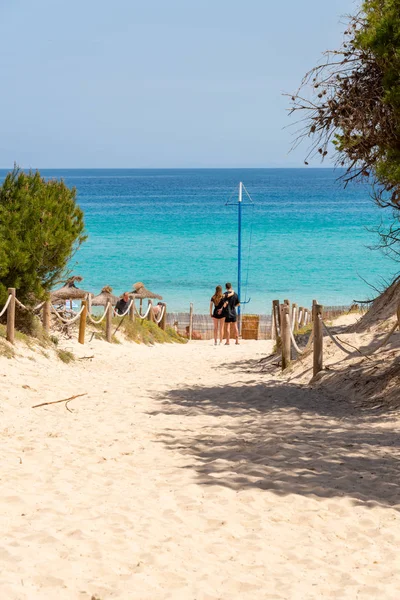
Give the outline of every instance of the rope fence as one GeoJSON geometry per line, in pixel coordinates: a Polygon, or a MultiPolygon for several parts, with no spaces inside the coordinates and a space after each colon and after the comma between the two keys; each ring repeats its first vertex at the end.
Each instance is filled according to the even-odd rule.
{"type": "MultiPolygon", "coordinates": [[[[25,306],[15,295],[15,288],[8,288],[8,295],[6,303],[0,312],[0,317],[7,313],[6,326],[6,340],[13,344],[15,340],[15,317],[16,307],[23,310],[35,314],[42,309],[42,321],[43,327],[48,334],[50,330],[50,318],[51,314],[66,327],[75,324],[79,319],[79,326],[78,341],[83,344],[85,339],[85,334],[86,320],[95,325],[100,324],[105,318],[106,322],[106,338],[108,342],[112,342],[112,320],[114,313],[114,309],[111,302],[108,302],[101,317],[97,319],[92,316],[88,310],[89,303],[87,299],[82,300],[82,305],[79,311],[77,312],[64,308],[58,310],[49,300],[40,303],[34,307],[25,306]],[[61,313],[72,313],[73,317],[67,318],[61,313]]],[[[161,306],[160,315],[156,315],[151,299],[144,315],[140,314],[135,305],[134,298],[130,302],[123,314],[115,314],[116,317],[123,318],[129,314],[129,319],[133,321],[135,318],[146,319],[155,323],[165,331],[167,312],[165,303],[161,306]]]]}
{"type": "MultiPolygon", "coordinates": [[[[315,376],[323,367],[323,342],[324,332],[341,351],[350,356],[356,353],[368,358],[385,346],[400,325],[400,307],[398,308],[396,322],[386,336],[372,350],[364,351],[337,337],[330,329],[322,317],[331,318],[352,310],[359,305],[324,308],[313,299],[312,310],[285,300],[281,305],[279,300],[273,300],[271,315],[241,315],[240,322],[242,337],[246,339],[272,339],[277,341],[276,348],[282,352],[282,369],[286,369],[292,360],[292,350],[299,357],[306,355],[313,346],[313,371],[315,376]],[[309,333],[308,341],[304,347],[300,347],[296,335],[305,335],[309,333]]],[[[106,319],[106,340],[112,342],[112,321],[114,310],[112,303],[108,302],[101,317],[97,319],[92,316],[88,310],[88,301],[83,299],[81,309],[76,313],[63,308],[63,312],[72,312],[73,316],[67,319],[48,299],[33,307],[26,306],[16,297],[14,288],[9,288],[7,300],[0,313],[0,317],[7,313],[6,339],[14,344],[15,332],[15,317],[16,307],[34,314],[41,310],[43,327],[48,333],[50,329],[50,315],[52,314],[65,326],[69,326],[79,321],[79,342],[84,344],[86,321],[96,325],[106,319]]],[[[150,299],[145,315],[140,314],[132,298],[124,313],[115,315],[122,319],[128,315],[131,321],[137,318],[154,322],[164,330],[167,324],[189,339],[209,339],[213,338],[214,322],[208,315],[195,315],[192,302],[189,313],[167,313],[166,305],[162,304],[159,314],[157,314],[150,299]]]]}
{"type": "Polygon", "coordinates": [[[7,310],[12,298],[11,293],[8,297],[7,301],[5,305],[0,313],[0,317],[3,316],[6,311],[7,310]]]}
{"type": "Polygon", "coordinates": [[[101,323],[105,318],[106,317],[109,310],[113,308],[112,307],[111,303],[107,303],[107,305],[103,314],[98,320],[94,319],[90,313],[88,313],[87,317],[88,319],[91,323],[96,325],[101,323]]]}
{"type": "MultiPolygon", "coordinates": [[[[323,344],[324,332],[340,350],[349,356],[357,354],[366,358],[370,357],[387,344],[396,330],[400,328],[400,304],[397,310],[395,323],[387,334],[372,350],[364,351],[343,340],[339,340],[324,321],[323,316],[326,318],[324,307],[313,300],[312,311],[302,307],[298,307],[294,303],[290,308],[290,302],[286,299],[282,305],[277,299],[272,306],[272,316],[271,337],[276,340],[276,351],[282,354],[282,370],[286,369],[293,360],[292,351],[299,357],[306,355],[313,346],[313,372],[314,376],[323,370],[323,344]],[[308,340],[304,348],[300,348],[295,333],[305,335],[302,331],[303,327],[310,324],[308,340]]],[[[354,308],[342,307],[341,314],[350,312],[354,308]]],[[[329,316],[336,312],[330,307],[329,316]]]]}
{"type": "Polygon", "coordinates": [[[65,324],[72,324],[76,322],[84,310],[85,306],[82,306],[80,310],[75,316],[70,319],[67,319],[63,317],[62,316],[56,309],[53,305],[51,305],[51,309],[58,319],[65,324]]]}

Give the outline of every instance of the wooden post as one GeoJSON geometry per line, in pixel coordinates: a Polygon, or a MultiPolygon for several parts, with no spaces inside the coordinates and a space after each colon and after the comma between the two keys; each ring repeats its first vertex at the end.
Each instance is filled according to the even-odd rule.
{"type": "Polygon", "coordinates": [[[166,306],[165,304],[163,308],[164,310],[163,315],[161,321],[160,320],[159,326],[161,329],[165,331],[166,327],[166,321],[167,311],[166,306]]]}
{"type": "Polygon", "coordinates": [[[15,338],[15,292],[16,292],[15,288],[8,288],[8,295],[12,295],[11,296],[10,302],[7,309],[7,318],[6,339],[12,344],[14,344],[15,338]]]}
{"type": "Polygon", "coordinates": [[[128,314],[129,321],[133,322],[135,319],[135,303],[134,299],[132,299],[131,304],[129,311],[129,316],[128,314]]]}
{"type": "Polygon", "coordinates": [[[280,338],[281,333],[280,326],[281,328],[281,323],[280,318],[281,320],[280,311],[280,305],[279,300],[273,300],[273,305],[274,319],[276,331],[276,339],[280,338]]]}
{"type": "Polygon", "coordinates": [[[292,316],[293,330],[294,332],[298,330],[298,310],[297,303],[293,303],[292,306],[292,316]]]}
{"type": "Polygon", "coordinates": [[[317,300],[315,299],[312,300],[312,306],[311,319],[313,322],[314,314],[314,306],[317,305],[317,300]]]}
{"type": "Polygon", "coordinates": [[[309,322],[309,310],[306,308],[304,308],[304,326],[306,326],[309,322]]]}
{"type": "Polygon", "coordinates": [[[397,308],[397,314],[398,328],[400,331],[400,302],[397,308]]]}
{"type": "Polygon", "coordinates": [[[150,301],[149,303],[150,309],[148,315],[148,320],[155,323],[156,321],[154,312],[153,305],[150,301]]]}
{"type": "Polygon", "coordinates": [[[300,328],[303,328],[305,325],[306,313],[306,309],[303,307],[301,307],[300,310],[302,310],[301,322],[300,323],[300,328]]]}
{"type": "Polygon", "coordinates": [[[140,302],[139,313],[141,317],[142,315],[142,308],[143,300],[144,299],[140,298],[140,302]]]}
{"type": "Polygon", "coordinates": [[[85,331],[87,316],[87,301],[83,300],[81,305],[83,308],[83,310],[80,316],[78,341],[80,344],[84,344],[85,338],[85,331]]]}
{"type": "Polygon", "coordinates": [[[51,306],[51,302],[50,300],[46,300],[43,306],[42,313],[42,322],[44,330],[48,333],[49,333],[50,329],[50,322],[51,306]]]}
{"type": "Polygon", "coordinates": [[[275,315],[274,304],[272,304],[271,315],[271,340],[276,340],[277,336],[277,332],[275,319],[275,315]]]}
{"type": "Polygon", "coordinates": [[[286,303],[281,306],[281,329],[282,351],[282,370],[284,370],[289,366],[291,358],[291,349],[290,326],[290,318],[289,307],[286,303]]]}
{"type": "Polygon", "coordinates": [[[193,324],[193,303],[190,303],[189,320],[189,340],[192,340],[193,324]]]}
{"type": "Polygon", "coordinates": [[[314,377],[318,373],[323,369],[323,339],[322,316],[323,306],[315,303],[313,306],[313,372],[314,377]]]}
{"type": "Polygon", "coordinates": [[[111,343],[112,339],[112,326],[113,308],[110,302],[109,301],[106,308],[107,312],[106,317],[106,338],[107,342],[111,343]]]}

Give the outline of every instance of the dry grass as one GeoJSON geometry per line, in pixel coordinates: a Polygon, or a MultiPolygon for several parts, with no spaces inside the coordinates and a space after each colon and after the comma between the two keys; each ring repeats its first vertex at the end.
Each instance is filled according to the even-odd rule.
{"type": "MultiPolygon", "coordinates": [[[[181,336],[172,328],[168,328],[164,331],[155,323],[145,320],[141,320],[137,318],[132,322],[127,318],[122,318],[114,317],[112,323],[112,343],[121,343],[115,334],[118,327],[118,334],[120,334],[127,340],[140,344],[152,345],[156,343],[185,343],[188,341],[181,336]]],[[[105,334],[105,321],[97,325],[92,325],[99,334],[100,339],[106,339],[105,334]]]]}
{"type": "Polygon", "coordinates": [[[75,357],[73,353],[69,351],[60,349],[56,349],[56,353],[59,359],[63,362],[67,364],[74,361],[75,357]]]}
{"type": "Polygon", "coordinates": [[[0,356],[3,356],[10,359],[14,357],[15,355],[15,351],[11,345],[9,343],[2,339],[0,339],[0,356]]]}
{"type": "Polygon", "coordinates": [[[135,319],[135,321],[124,320],[119,329],[128,340],[138,343],[143,343],[147,345],[152,345],[155,343],[186,343],[187,340],[181,336],[172,328],[168,328],[164,331],[155,323],[145,320],[141,320],[135,319]]]}

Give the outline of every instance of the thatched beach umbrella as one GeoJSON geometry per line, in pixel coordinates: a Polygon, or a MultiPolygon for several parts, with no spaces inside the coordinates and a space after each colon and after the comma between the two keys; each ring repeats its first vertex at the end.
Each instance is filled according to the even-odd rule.
{"type": "Polygon", "coordinates": [[[52,302],[62,300],[70,300],[85,299],[90,292],[80,289],[75,286],[75,282],[80,282],[83,278],[79,276],[73,276],[67,280],[63,286],[57,290],[53,291],[50,296],[52,302]]]}
{"type": "Polygon", "coordinates": [[[112,293],[112,286],[105,286],[98,295],[93,297],[91,301],[91,306],[102,306],[106,307],[109,301],[113,307],[118,301],[120,299],[112,293]]]}
{"type": "Polygon", "coordinates": [[[157,299],[162,300],[162,296],[159,295],[147,290],[142,282],[138,282],[134,284],[133,285],[133,289],[131,294],[130,292],[130,296],[141,300],[148,298],[149,299],[157,299]]]}

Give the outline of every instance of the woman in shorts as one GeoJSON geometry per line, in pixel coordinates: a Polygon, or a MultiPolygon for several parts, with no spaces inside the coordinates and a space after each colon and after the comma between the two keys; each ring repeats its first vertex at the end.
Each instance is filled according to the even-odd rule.
{"type": "Polygon", "coordinates": [[[224,338],[225,315],[226,311],[223,307],[225,299],[222,290],[222,286],[218,285],[213,296],[211,297],[210,304],[210,316],[212,317],[214,324],[214,344],[217,345],[218,341],[218,331],[220,336],[220,343],[222,343],[224,338]]]}

